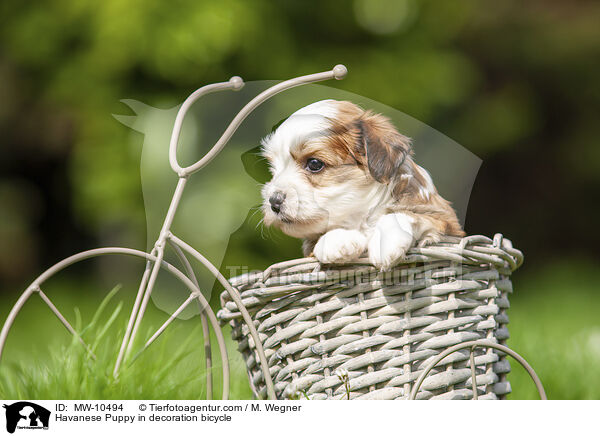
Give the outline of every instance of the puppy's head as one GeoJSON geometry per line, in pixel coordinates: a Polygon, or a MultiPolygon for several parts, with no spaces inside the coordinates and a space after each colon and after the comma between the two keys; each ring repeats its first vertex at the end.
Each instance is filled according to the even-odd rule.
{"type": "Polygon", "coordinates": [[[291,236],[303,238],[315,237],[333,228],[356,228],[381,201],[381,193],[401,172],[401,168],[411,153],[410,140],[396,131],[388,119],[381,115],[366,111],[347,101],[324,100],[302,108],[290,116],[272,133],[262,141],[263,154],[269,161],[272,180],[265,185],[262,191],[264,219],[265,224],[277,226],[291,236]]]}

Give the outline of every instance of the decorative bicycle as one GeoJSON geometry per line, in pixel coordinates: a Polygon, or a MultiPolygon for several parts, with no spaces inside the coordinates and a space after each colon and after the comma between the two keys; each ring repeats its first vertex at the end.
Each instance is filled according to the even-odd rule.
{"type": "MultiPolygon", "coordinates": [[[[184,119],[191,106],[201,97],[210,93],[227,90],[240,90],[244,85],[243,79],[235,76],[226,82],[207,85],[193,92],[184,102],[177,113],[169,145],[169,164],[179,178],[154,248],[149,252],[119,247],[108,247],[89,250],[73,255],[52,266],[35,279],[22,294],[11,310],[0,333],[0,360],[10,330],[20,310],[33,294],[37,294],[56,316],[68,331],[78,339],[92,358],[96,358],[91,349],[42,289],[42,285],[52,276],[68,267],[84,260],[101,256],[122,255],[144,259],[146,264],[113,369],[113,375],[117,377],[123,364],[131,358],[135,339],[143,319],[160,270],[164,270],[182,283],[189,292],[189,296],[151,336],[137,352],[136,356],[145,351],[194,300],[200,304],[200,318],[204,338],[206,373],[207,399],[213,399],[212,355],[209,330],[213,329],[221,356],[223,385],[221,399],[229,399],[229,364],[225,341],[218,319],[200,289],[190,261],[190,257],[202,264],[221,284],[241,315],[254,344],[269,400],[277,398],[266,355],[261,339],[250,314],[242,301],[240,294],[209,260],[198,251],[173,233],[171,229],[186,183],[191,176],[202,169],[218,155],[247,116],[262,103],[280,92],[301,85],[333,79],[342,80],[348,72],[344,65],[338,65],[329,71],[294,78],[280,83],[265,90],[245,105],[233,119],[213,147],[195,163],[184,168],[177,161],[177,149],[184,119]],[[182,265],[179,269],[164,259],[167,245],[171,246],[182,265]]],[[[498,344],[476,341],[461,346],[474,348],[478,346],[499,348],[512,355],[517,354],[498,344]]],[[[519,357],[536,383],[541,397],[545,398],[541,384],[532,369],[519,357]]],[[[410,397],[415,398],[422,377],[410,397]]],[[[433,366],[422,373],[423,379],[429,372],[433,366]]],[[[454,346],[446,352],[453,353],[454,346]]]]}

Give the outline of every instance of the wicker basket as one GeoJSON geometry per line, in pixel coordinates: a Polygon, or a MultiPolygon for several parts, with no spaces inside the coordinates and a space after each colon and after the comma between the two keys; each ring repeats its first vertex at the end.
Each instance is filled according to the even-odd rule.
{"type": "MultiPolygon", "coordinates": [[[[242,300],[253,319],[267,357],[277,397],[285,398],[301,396],[316,399],[406,399],[416,379],[431,360],[450,346],[472,340],[487,339],[503,344],[509,336],[507,326],[508,295],[513,291],[509,276],[522,262],[522,253],[513,248],[510,241],[498,234],[492,239],[482,236],[447,239],[433,246],[411,249],[404,261],[387,273],[377,272],[366,260],[343,266],[323,266],[311,257],[274,264],[265,271],[246,274],[232,279],[231,283],[241,294],[242,300]]],[[[427,375],[417,399],[469,399],[473,397],[469,349],[448,355],[427,375]]],[[[225,291],[221,296],[220,321],[231,325],[232,333],[246,362],[249,379],[254,393],[259,398],[266,398],[266,387],[253,341],[237,307],[225,291]]],[[[479,399],[501,399],[512,390],[506,378],[510,365],[501,352],[489,348],[475,351],[476,381],[479,399]]]]}

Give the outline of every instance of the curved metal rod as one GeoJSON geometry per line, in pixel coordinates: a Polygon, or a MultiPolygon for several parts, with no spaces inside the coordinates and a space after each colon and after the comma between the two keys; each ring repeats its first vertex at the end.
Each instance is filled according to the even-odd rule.
{"type": "MultiPolygon", "coordinates": [[[[29,298],[42,283],[60,271],[73,264],[83,260],[103,255],[118,254],[126,255],[143,258],[152,262],[157,262],[156,256],[145,252],[129,248],[115,247],[107,247],[85,251],[71,256],[59,262],[48,269],[37,278],[23,293],[17,301],[9,314],[0,334],[0,360],[9,331],[18,313],[29,298]]],[[[228,399],[229,391],[229,378],[230,374],[228,356],[226,347],[224,337],[220,329],[219,323],[207,300],[200,291],[189,278],[178,269],[162,259],[161,267],[172,274],[177,278],[195,295],[199,298],[206,310],[210,322],[214,329],[222,358],[223,386],[222,399],[228,399]]]]}
{"type": "Polygon", "coordinates": [[[258,106],[271,97],[283,91],[300,85],[333,79],[340,80],[346,76],[347,70],[345,66],[341,65],[336,65],[332,70],[324,72],[307,75],[287,80],[267,89],[254,98],[241,109],[228,126],[220,138],[208,153],[196,163],[178,171],[179,177],[186,177],[198,171],[210,162],[223,148],[235,132],[246,117],[258,106]]]}
{"type": "Polygon", "coordinates": [[[221,284],[227,291],[237,306],[241,313],[243,318],[247,325],[251,336],[255,343],[255,348],[259,357],[261,367],[265,380],[268,396],[270,400],[277,400],[276,396],[273,381],[269,371],[269,367],[264,350],[255,326],[249,313],[245,307],[238,292],[231,285],[213,264],[201,254],[192,247],[171,233],[167,236],[174,243],[193,256],[200,262],[218,279],[221,284]]]}
{"type": "MultiPolygon", "coordinates": [[[[488,340],[476,340],[474,341],[469,341],[450,347],[436,357],[423,371],[416,381],[410,393],[409,400],[415,400],[418,392],[424,380],[433,368],[441,362],[444,358],[453,353],[462,349],[468,348],[472,348],[471,353],[473,353],[474,348],[480,347],[483,348],[493,348],[508,354],[524,367],[534,382],[540,396],[540,400],[548,400],[541,381],[533,369],[525,359],[517,353],[507,347],[488,340]]],[[[472,384],[476,385],[476,380],[472,380],[472,384]]]]}
{"type": "Polygon", "coordinates": [[[243,80],[237,76],[233,76],[228,82],[224,82],[207,85],[200,88],[194,92],[184,101],[177,114],[170,141],[169,152],[169,161],[172,168],[177,174],[181,175],[182,169],[177,160],[177,149],[181,130],[185,116],[192,105],[201,97],[208,94],[220,91],[229,90],[240,90],[244,85],[243,80]]]}
{"type": "MultiPolygon", "coordinates": [[[[212,354],[210,338],[210,332],[209,325],[200,300],[199,301],[200,309],[200,313],[203,335],[206,367],[207,399],[212,399],[212,354]]],[[[168,238],[168,244],[172,247],[185,269],[188,276],[196,286],[198,288],[200,288],[191,264],[179,246],[175,244],[168,238]]]]}

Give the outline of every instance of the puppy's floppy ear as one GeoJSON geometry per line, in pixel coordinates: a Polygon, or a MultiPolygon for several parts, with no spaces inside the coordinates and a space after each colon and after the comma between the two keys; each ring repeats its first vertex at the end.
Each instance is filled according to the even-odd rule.
{"type": "Polygon", "coordinates": [[[407,157],[411,152],[411,139],[401,134],[395,129],[390,120],[382,115],[368,111],[355,122],[359,132],[359,152],[366,154],[368,168],[371,175],[375,180],[381,183],[388,183],[398,172],[407,157]]]}

